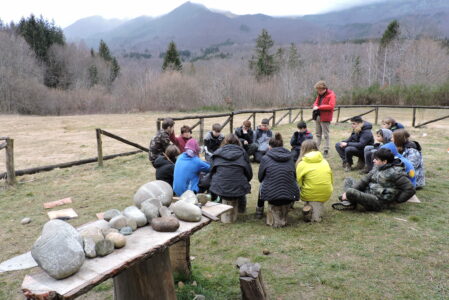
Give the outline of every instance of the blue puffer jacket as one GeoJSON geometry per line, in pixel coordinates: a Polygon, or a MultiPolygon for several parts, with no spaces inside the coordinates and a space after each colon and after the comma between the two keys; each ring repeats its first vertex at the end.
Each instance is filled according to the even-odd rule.
{"type": "Polygon", "coordinates": [[[176,195],[180,196],[187,190],[191,190],[195,192],[199,191],[198,185],[199,181],[199,176],[200,172],[209,172],[210,168],[210,165],[196,156],[195,157],[191,157],[184,152],[177,158],[174,170],[174,174],[173,189],[176,195]]]}
{"type": "Polygon", "coordinates": [[[415,188],[417,184],[416,179],[416,173],[413,164],[407,159],[399,153],[394,143],[390,142],[386,144],[381,146],[381,148],[385,148],[390,150],[394,155],[397,158],[403,163],[405,171],[407,175],[407,176],[415,188]]]}

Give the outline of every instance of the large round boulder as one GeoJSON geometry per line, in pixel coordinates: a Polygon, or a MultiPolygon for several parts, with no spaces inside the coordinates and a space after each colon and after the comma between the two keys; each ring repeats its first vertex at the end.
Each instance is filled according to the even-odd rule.
{"type": "Polygon", "coordinates": [[[173,190],[171,186],[166,182],[159,180],[155,180],[157,181],[152,181],[145,184],[140,187],[137,191],[134,196],[134,204],[140,208],[142,202],[148,199],[157,199],[161,201],[162,205],[167,206],[171,203],[173,195],[173,190]]]}

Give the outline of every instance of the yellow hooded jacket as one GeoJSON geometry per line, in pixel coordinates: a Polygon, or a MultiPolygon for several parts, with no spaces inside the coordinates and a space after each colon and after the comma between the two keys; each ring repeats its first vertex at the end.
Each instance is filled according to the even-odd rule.
{"type": "Polygon", "coordinates": [[[296,171],[297,182],[300,187],[300,199],[303,201],[313,201],[326,202],[330,197],[333,191],[333,174],[328,162],[323,157],[320,151],[313,151],[304,155],[297,166],[296,171]]]}

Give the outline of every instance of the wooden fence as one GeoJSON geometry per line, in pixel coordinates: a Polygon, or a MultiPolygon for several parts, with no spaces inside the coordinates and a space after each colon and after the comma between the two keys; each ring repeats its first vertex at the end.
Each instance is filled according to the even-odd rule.
{"type": "Polygon", "coordinates": [[[6,155],[6,171],[5,175],[6,181],[8,185],[15,185],[16,181],[16,175],[14,167],[14,140],[9,138],[10,137],[0,137],[0,150],[5,149],[6,155]]]}

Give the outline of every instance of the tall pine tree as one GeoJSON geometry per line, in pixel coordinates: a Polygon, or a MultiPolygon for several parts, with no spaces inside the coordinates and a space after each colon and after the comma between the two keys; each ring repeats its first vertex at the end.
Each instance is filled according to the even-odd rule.
{"type": "Polygon", "coordinates": [[[181,64],[179,52],[177,51],[176,44],[172,41],[171,41],[168,47],[168,49],[164,58],[162,69],[164,71],[168,70],[177,71],[181,71],[182,69],[182,64],[181,64]]]}
{"type": "Polygon", "coordinates": [[[399,37],[400,33],[400,28],[399,24],[397,20],[392,20],[394,21],[390,22],[381,39],[380,43],[379,54],[383,53],[384,59],[383,63],[382,82],[382,86],[386,85],[385,84],[385,80],[387,69],[387,61],[388,51],[390,47],[394,40],[395,40],[399,37]]]}
{"type": "Polygon", "coordinates": [[[266,78],[268,78],[276,72],[277,68],[274,57],[274,55],[270,53],[270,49],[274,44],[274,43],[271,37],[268,33],[264,28],[261,33],[258,37],[256,41],[256,46],[255,48],[256,56],[250,60],[250,67],[253,71],[257,79],[260,80],[266,78]]]}

